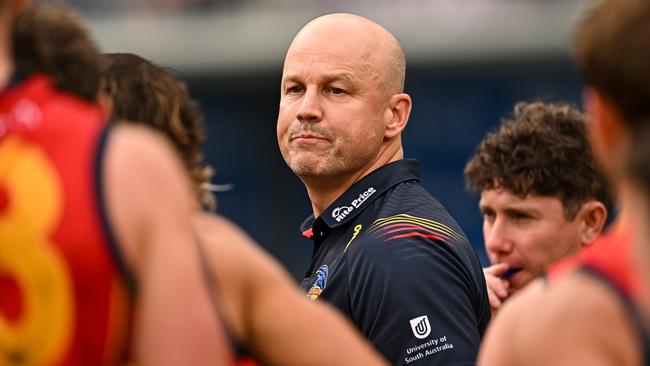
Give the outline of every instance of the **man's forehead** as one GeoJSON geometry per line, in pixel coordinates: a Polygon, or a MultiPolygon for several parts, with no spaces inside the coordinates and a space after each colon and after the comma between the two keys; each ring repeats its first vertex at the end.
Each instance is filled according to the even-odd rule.
{"type": "Polygon", "coordinates": [[[292,60],[308,60],[312,59],[317,62],[320,59],[327,60],[331,62],[356,62],[377,59],[380,52],[377,48],[373,46],[374,42],[371,40],[365,40],[357,35],[333,35],[321,33],[319,34],[314,34],[296,39],[291,45],[286,56],[285,62],[292,60]]]}
{"type": "Polygon", "coordinates": [[[352,51],[348,52],[332,50],[325,48],[319,48],[315,50],[300,50],[288,53],[283,69],[283,81],[300,79],[301,82],[307,79],[316,79],[320,81],[329,81],[338,80],[350,82],[357,82],[363,79],[372,79],[372,75],[377,73],[380,68],[377,61],[372,58],[372,56],[355,54],[352,51]]]}
{"type": "Polygon", "coordinates": [[[481,207],[499,207],[517,209],[529,209],[549,207],[558,206],[562,209],[562,202],[559,197],[553,196],[543,196],[530,193],[524,196],[518,195],[501,187],[499,188],[482,190],[479,205],[481,207]]]}

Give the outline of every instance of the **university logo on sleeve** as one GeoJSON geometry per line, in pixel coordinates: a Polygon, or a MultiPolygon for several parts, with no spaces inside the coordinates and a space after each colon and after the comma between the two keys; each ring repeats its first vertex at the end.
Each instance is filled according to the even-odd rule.
{"type": "Polygon", "coordinates": [[[325,288],[327,284],[328,270],[328,265],[322,265],[318,270],[316,275],[316,279],[313,285],[308,292],[307,295],[311,300],[316,300],[320,295],[325,288]]]}
{"type": "Polygon", "coordinates": [[[431,332],[431,327],[427,315],[417,317],[410,320],[410,323],[414,336],[419,339],[423,339],[427,337],[431,332]]]}

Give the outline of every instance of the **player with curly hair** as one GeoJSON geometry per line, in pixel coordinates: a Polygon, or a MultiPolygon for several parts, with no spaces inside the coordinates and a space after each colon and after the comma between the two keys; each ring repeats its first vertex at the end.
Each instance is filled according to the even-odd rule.
{"type": "Polygon", "coordinates": [[[605,181],[596,168],[588,141],[584,114],[564,104],[520,103],[515,106],[512,118],[504,120],[498,128],[486,135],[467,164],[465,170],[466,182],[469,190],[481,195],[479,207],[483,215],[483,230],[485,246],[492,265],[484,269],[493,313],[501,306],[501,302],[539,276],[545,273],[549,265],[561,258],[574,253],[591,244],[601,232],[611,208],[611,198],[605,181]]]}

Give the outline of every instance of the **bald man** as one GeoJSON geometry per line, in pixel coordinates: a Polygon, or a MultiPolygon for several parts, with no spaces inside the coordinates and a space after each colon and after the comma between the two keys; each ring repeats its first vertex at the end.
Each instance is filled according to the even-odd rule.
{"type": "Polygon", "coordinates": [[[360,330],[393,364],[448,365],[473,364],[483,332],[490,318],[490,309],[483,275],[477,256],[460,228],[445,210],[420,184],[417,161],[403,159],[401,133],[406,126],[412,106],[411,97],[404,93],[405,59],[399,43],[386,29],[367,19],[352,14],[331,14],[316,19],[306,25],[296,36],[288,50],[284,64],[277,132],[280,149],[287,164],[305,185],[312,204],[313,214],[302,225],[302,235],[312,240],[315,246],[311,265],[302,283],[309,298],[329,301],[352,320],[360,330]]]}

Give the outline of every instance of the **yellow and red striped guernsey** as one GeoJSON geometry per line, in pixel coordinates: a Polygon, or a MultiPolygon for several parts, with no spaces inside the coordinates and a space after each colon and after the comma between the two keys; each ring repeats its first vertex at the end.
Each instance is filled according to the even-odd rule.
{"type": "Polygon", "coordinates": [[[117,256],[113,249],[100,201],[100,160],[103,148],[105,120],[100,108],[57,89],[51,79],[44,75],[34,75],[21,82],[13,84],[0,93],[0,323],[0,365],[115,365],[120,363],[127,350],[125,340],[129,332],[130,310],[126,285],[117,256]]]}
{"type": "Polygon", "coordinates": [[[390,216],[376,219],[369,228],[368,232],[383,238],[384,242],[396,239],[408,237],[420,237],[442,241],[448,244],[463,240],[463,237],[457,233],[450,227],[440,222],[420,217],[407,214],[398,214],[390,216]]]}

